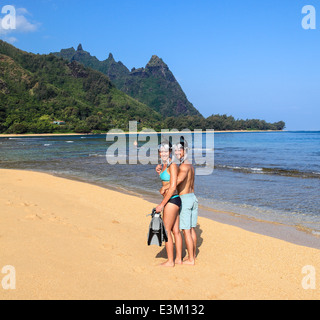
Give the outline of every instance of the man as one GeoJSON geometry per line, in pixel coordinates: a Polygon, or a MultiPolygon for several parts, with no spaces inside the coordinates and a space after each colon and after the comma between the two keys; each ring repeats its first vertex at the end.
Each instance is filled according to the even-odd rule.
{"type": "MultiPolygon", "coordinates": [[[[179,172],[177,182],[177,187],[182,203],[180,211],[180,228],[183,232],[189,257],[183,261],[183,264],[188,265],[195,265],[197,237],[195,230],[197,225],[198,213],[198,201],[194,193],[195,174],[195,170],[192,164],[188,159],[188,150],[187,143],[183,142],[175,146],[175,156],[180,162],[179,172]]],[[[163,187],[160,191],[162,195],[167,192],[167,187],[163,187]]]]}

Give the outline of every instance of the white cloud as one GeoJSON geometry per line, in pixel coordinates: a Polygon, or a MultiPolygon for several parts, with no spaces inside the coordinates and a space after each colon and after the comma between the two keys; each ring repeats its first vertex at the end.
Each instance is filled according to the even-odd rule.
{"type": "Polygon", "coordinates": [[[29,11],[25,8],[17,8],[16,10],[17,14],[24,15],[30,15],[29,11]]]}
{"type": "Polygon", "coordinates": [[[17,14],[16,19],[16,32],[20,32],[25,33],[34,32],[38,29],[39,25],[38,23],[33,23],[29,21],[28,20],[25,16],[17,14]]]}

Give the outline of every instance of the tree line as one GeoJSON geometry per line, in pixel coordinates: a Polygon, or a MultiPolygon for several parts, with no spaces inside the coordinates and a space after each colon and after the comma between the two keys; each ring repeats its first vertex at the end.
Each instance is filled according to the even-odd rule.
{"type": "Polygon", "coordinates": [[[259,130],[263,131],[272,130],[283,130],[285,127],[285,122],[281,121],[273,123],[269,123],[264,120],[254,119],[248,119],[244,120],[240,119],[236,119],[232,116],[222,115],[217,114],[211,116],[207,118],[196,116],[187,116],[175,118],[176,117],[171,117],[165,120],[166,128],[175,128],[179,130],[182,130],[187,128],[191,130],[198,129],[206,130],[207,129],[212,129],[218,131],[228,131],[245,130],[243,131],[252,130],[259,130]]]}
{"type": "MultiPolygon", "coordinates": [[[[114,117],[105,117],[102,112],[98,112],[85,118],[79,118],[77,108],[67,107],[58,120],[65,121],[63,125],[53,124],[54,119],[48,115],[44,115],[33,121],[19,121],[19,117],[15,117],[11,115],[5,119],[5,112],[4,108],[0,106],[0,133],[18,134],[29,133],[101,133],[106,132],[112,129],[117,128],[124,130],[128,130],[128,125],[130,120],[134,120],[138,121],[138,129],[141,130],[147,127],[145,123],[138,117],[129,118],[123,119],[120,113],[118,120],[114,117]]],[[[151,122],[148,123],[148,128],[158,131],[162,129],[175,129],[180,130],[188,129],[192,131],[196,129],[212,129],[216,131],[257,130],[265,131],[272,130],[283,130],[285,127],[285,122],[281,121],[274,123],[268,123],[264,120],[254,119],[250,119],[244,120],[236,119],[232,116],[222,115],[217,114],[206,118],[199,116],[193,116],[171,117],[161,121],[151,122]]]]}

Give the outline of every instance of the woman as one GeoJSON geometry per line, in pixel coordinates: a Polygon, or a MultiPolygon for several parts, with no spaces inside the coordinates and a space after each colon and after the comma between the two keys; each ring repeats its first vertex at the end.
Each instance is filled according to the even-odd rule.
{"type": "Polygon", "coordinates": [[[156,210],[159,214],[163,209],[163,221],[168,234],[168,242],[165,244],[168,258],[168,260],[160,266],[173,267],[177,264],[182,264],[182,238],[179,227],[179,213],[181,205],[181,200],[177,192],[177,186],[178,168],[176,164],[171,161],[170,156],[171,148],[169,143],[162,143],[159,147],[159,154],[162,161],[162,170],[159,175],[162,182],[163,186],[169,186],[167,193],[163,195],[163,200],[156,210]],[[172,232],[174,236],[176,249],[176,258],[174,261],[173,239],[172,232]]]}

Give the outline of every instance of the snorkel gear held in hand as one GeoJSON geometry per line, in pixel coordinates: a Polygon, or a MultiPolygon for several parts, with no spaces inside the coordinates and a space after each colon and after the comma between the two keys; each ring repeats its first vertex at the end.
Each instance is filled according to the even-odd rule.
{"type": "Polygon", "coordinates": [[[152,219],[149,227],[148,242],[147,240],[148,246],[153,245],[157,245],[161,247],[163,242],[168,242],[168,237],[166,229],[165,229],[163,221],[161,217],[161,214],[156,212],[156,209],[153,209],[152,213],[147,216],[152,216],[152,219]]]}

